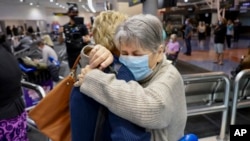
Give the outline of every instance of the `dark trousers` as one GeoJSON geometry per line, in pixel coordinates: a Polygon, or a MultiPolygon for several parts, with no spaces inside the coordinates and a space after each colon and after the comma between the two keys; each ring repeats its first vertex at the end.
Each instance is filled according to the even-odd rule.
{"type": "Polygon", "coordinates": [[[239,30],[235,30],[234,33],[234,41],[237,42],[238,42],[239,38],[239,30]]]}
{"type": "Polygon", "coordinates": [[[192,48],[191,47],[191,38],[187,38],[186,40],[185,38],[185,41],[187,49],[186,54],[191,55],[192,48]]]}
{"type": "Polygon", "coordinates": [[[231,48],[231,41],[232,35],[226,35],[226,40],[228,49],[229,48],[231,48]]]}
{"type": "Polygon", "coordinates": [[[68,64],[70,69],[73,67],[74,63],[78,56],[79,56],[80,52],[77,52],[73,53],[67,53],[68,57],[68,64]]]}

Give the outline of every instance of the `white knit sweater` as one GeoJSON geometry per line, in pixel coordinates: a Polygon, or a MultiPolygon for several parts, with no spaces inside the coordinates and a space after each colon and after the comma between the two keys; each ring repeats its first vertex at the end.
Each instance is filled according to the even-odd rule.
{"type": "Polygon", "coordinates": [[[81,92],[87,95],[108,108],[113,113],[138,125],[147,129],[151,134],[151,141],[176,141],[182,137],[184,133],[184,129],[186,124],[187,113],[185,96],[184,87],[183,81],[181,76],[174,66],[170,65],[165,59],[158,64],[151,75],[147,78],[139,83],[134,81],[125,82],[124,80],[117,80],[114,74],[106,74],[99,70],[95,69],[87,73],[84,79],[84,81],[80,88],[81,92]]]}

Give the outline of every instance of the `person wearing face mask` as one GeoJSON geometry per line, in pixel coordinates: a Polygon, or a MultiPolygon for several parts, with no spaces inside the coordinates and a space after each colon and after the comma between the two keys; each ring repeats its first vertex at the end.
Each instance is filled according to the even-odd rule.
{"type": "Polygon", "coordinates": [[[109,65],[112,59],[111,55],[102,56],[99,51],[101,48],[105,53],[109,52],[103,47],[95,47],[89,56],[90,58],[90,64],[81,70],[81,74],[78,77],[77,86],[80,86],[80,91],[106,107],[115,114],[135,124],[145,128],[149,132],[151,133],[151,141],[178,141],[183,135],[187,117],[187,112],[185,94],[183,80],[180,74],[174,66],[167,61],[163,51],[162,25],[159,19],[152,15],[138,15],[131,17],[119,26],[116,30],[114,40],[116,47],[120,51],[119,61],[125,65],[132,73],[135,77],[135,81],[132,80],[127,82],[123,80],[118,80],[114,74],[107,74],[95,68],[100,66],[105,67],[109,65]]]}
{"type": "Polygon", "coordinates": [[[168,43],[166,47],[165,52],[167,59],[173,61],[173,62],[177,59],[180,48],[179,42],[177,42],[177,38],[176,34],[172,34],[170,37],[169,43],[168,43]]]}
{"type": "Polygon", "coordinates": [[[65,41],[68,58],[68,64],[71,69],[77,57],[80,53],[82,48],[89,43],[90,39],[89,35],[88,30],[84,24],[79,24],[75,23],[75,17],[79,16],[78,15],[78,9],[77,4],[73,3],[66,3],[69,5],[68,16],[70,17],[70,21],[58,30],[60,35],[59,37],[59,41],[61,44],[64,40],[65,41]],[[63,38],[65,35],[65,39],[63,38]]]}

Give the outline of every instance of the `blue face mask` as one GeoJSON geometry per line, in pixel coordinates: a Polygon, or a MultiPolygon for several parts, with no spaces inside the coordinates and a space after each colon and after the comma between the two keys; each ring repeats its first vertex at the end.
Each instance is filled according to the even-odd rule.
{"type": "Polygon", "coordinates": [[[132,72],[134,76],[136,81],[139,81],[144,79],[148,76],[153,72],[149,67],[148,63],[149,59],[148,55],[138,56],[130,56],[122,55],[119,57],[119,61],[123,64],[132,72]]]}

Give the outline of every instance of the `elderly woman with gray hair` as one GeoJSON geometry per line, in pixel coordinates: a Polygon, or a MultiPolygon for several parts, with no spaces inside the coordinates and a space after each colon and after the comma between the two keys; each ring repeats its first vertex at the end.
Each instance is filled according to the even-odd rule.
{"type": "Polygon", "coordinates": [[[167,62],[163,50],[162,24],[155,16],[149,15],[138,15],[130,18],[120,25],[116,31],[114,40],[117,48],[120,52],[119,61],[125,65],[133,74],[136,80],[127,82],[123,80],[118,80],[114,74],[108,74],[95,68],[101,66],[105,68],[107,66],[112,62],[112,55],[107,55],[108,50],[101,46],[94,47],[90,54],[90,64],[81,70],[81,74],[77,75],[79,80],[76,85],[80,86],[80,91],[108,108],[113,113],[131,122],[147,129],[151,134],[151,141],[177,141],[183,136],[186,123],[187,112],[183,80],[181,76],[174,66],[167,62]],[[105,57],[97,50],[105,50],[105,57]]]}

